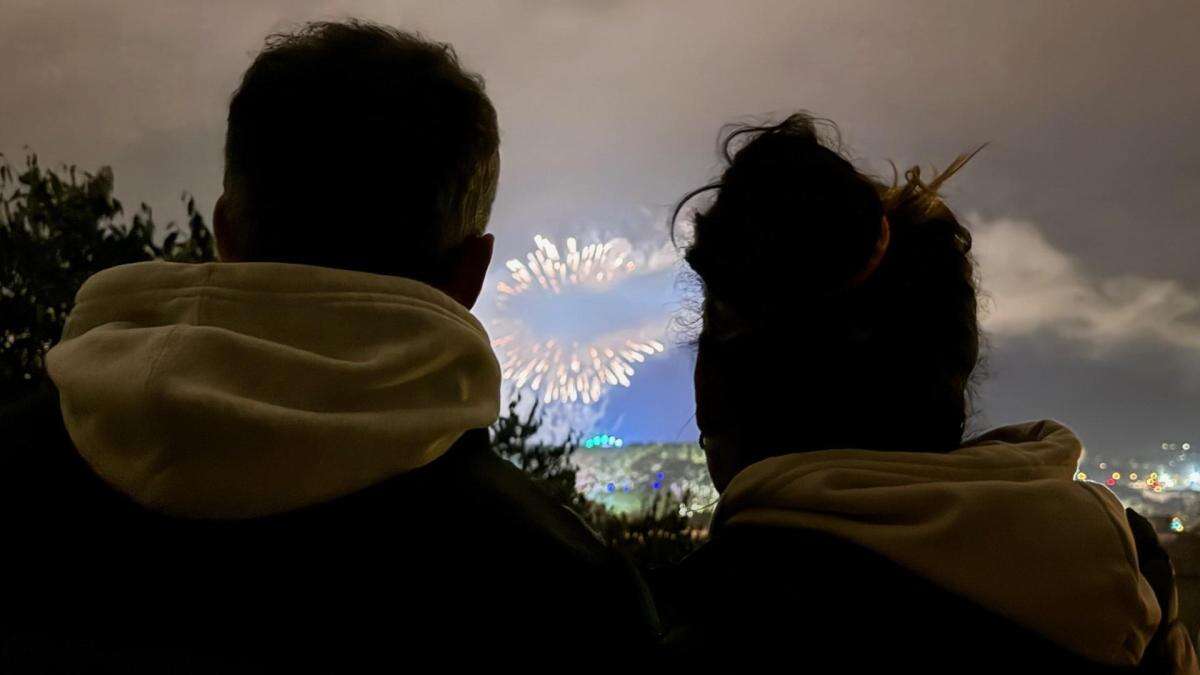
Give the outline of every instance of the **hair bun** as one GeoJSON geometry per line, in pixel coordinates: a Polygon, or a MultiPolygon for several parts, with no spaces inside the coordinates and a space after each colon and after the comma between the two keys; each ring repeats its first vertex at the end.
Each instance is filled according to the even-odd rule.
{"type": "Polygon", "coordinates": [[[685,258],[712,293],[719,294],[748,318],[802,301],[827,297],[843,288],[869,262],[879,238],[883,209],[877,188],[838,153],[825,145],[808,115],[794,115],[776,126],[740,127],[727,135],[723,145],[729,164],[719,182],[707,188],[720,190],[711,206],[695,216],[696,237],[685,258]]]}

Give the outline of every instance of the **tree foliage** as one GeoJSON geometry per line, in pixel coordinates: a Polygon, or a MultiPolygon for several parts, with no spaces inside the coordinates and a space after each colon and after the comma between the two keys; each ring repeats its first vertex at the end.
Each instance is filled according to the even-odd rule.
{"type": "Polygon", "coordinates": [[[183,195],[188,217],[186,234],[174,222],[166,224],[163,240],[158,241],[152,211],[144,202],[129,222],[122,222],[123,206],[113,195],[114,177],[110,167],[103,167],[95,173],[81,172],[74,165],[57,170],[40,167],[36,154],[29,154],[18,171],[0,154],[0,401],[10,400],[39,385],[45,378],[44,354],[60,338],[79,286],[92,274],[111,266],[155,259],[182,262],[198,262],[214,260],[213,239],[191,196],[183,195]]]}
{"type": "Polygon", "coordinates": [[[626,555],[643,571],[678,561],[697,547],[705,534],[702,516],[694,514],[686,507],[691,497],[686,493],[679,498],[667,490],[658,491],[641,510],[633,513],[619,513],[589,499],[576,488],[577,471],[571,459],[579,446],[574,436],[558,443],[537,440],[542,423],[537,402],[523,415],[519,413],[519,396],[512,399],[506,412],[492,426],[492,447],[501,456],[511,461],[533,478],[554,498],[578,514],[584,522],[612,546],[626,555]]]}
{"type": "Polygon", "coordinates": [[[555,499],[583,516],[590,504],[576,489],[576,470],[571,461],[572,454],[578,450],[578,439],[573,435],[559,443],[550,443],[537,440],[542,424],[537,401],[523,417],[519,411],[520,396],[516,396],[511,400],[506,414],[502,414],[491,427],[492,448],[497,454],[513,463],[537,482],[555,499]]]}

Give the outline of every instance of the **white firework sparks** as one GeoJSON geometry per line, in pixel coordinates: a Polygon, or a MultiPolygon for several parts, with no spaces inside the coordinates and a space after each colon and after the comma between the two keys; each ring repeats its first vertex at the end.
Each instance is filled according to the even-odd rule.
{"type": "MultiPolygon", "coordinates": [[[[503,377],[519,389],[526,386],[538,393],[544,403],[581,401],[585,404],[596,402],[608,387],[618,385],[628,387],[636,365],[665,350],[663,343],[634,331],[611,331],[603,334],[567,335],[542,335],[520,317],[498,319],[493,346],[500,360],[503,377]]],[[[639,265],[631,258],[629,244],[621,239],[579,247],[575,238],[567,238],[565,257],[550,239],[537,235],[534,239],[536,248],[526,255],[525,262],[515,258],[506,263],[510,278],[497,284],[497,306],[503,310],[518,297],[528,294],[543,294],[551,297],[569,295],[571,291],[602,292],[636,272],[639,265]]],[[[561,305],[554,308],[556,319],[573,324],[578,334],[579,324],[588,318],[569,298],[561,297],[561,305]]]]}

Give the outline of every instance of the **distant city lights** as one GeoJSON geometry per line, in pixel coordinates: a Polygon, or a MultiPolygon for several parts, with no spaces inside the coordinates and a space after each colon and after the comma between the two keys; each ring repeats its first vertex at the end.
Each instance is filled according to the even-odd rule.
{"type": "Polygon", "coordinates": [[[624,446],[624,440],[616,436],[605,434],[598,434],[586,439],[583,444],[585,448],[591,449],[596,448],[602,448],[606,449],[615,448],[620,448],[624,446]]]}
{"type": "Polygon", "coordinates": [[[1131,457],[1122,459],[1112,455],[1103,458],[1094,456],[1080,464],[1073,475],[1075,480],[1082,481],[1093,480],[1108,487],[1123,505],[1150,519],[1160,534],[1200,533],[1200,529],[1190,528],[1191,519],[1200,519],[1200,457],[1192,453],[1192,441],[1165,441],[1150,447],[1163,449],[1164,453],[1150,458],[1131,457]]]}
{"type": "MultiPolygon", "coordinates": [[[[623,442],[623,447],[604,450],[600,446],[573,454],[572,460],[577,469],[576,486],[578,490],[618,513],[635,513],[648,506],[657,494],[667,491],[680,501],[680,515],[689,515],[710,509],[714,506],[718,496],[709,477],[704,452],[695,443],[635,445],[623,442]]],[[[609,441],[618,440],[610,434],[609,441]]]]}

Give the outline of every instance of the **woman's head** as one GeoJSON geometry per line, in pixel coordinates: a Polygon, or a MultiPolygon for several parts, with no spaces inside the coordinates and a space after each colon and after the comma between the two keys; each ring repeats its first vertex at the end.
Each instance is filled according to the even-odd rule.
{"type": "Polygon", "coordinates": [[[960,444],[969,405],[969,387],[980,349],[971,236],[936,194],[940,184],[970,158],[965,156],[926,184],[917,168],[908,169],[905,182],[885,184],[861,172],[841,155],[836,141],[822,137],[812,116],[797,114],[774,126],[736,128],[724,141],[726,168],[718,181],[690,193],[680,206],[701,193],[713,193],[711,204],[693,214],[694,233],[684,255],[703,291],[696,375],[697,419],[719,489],[744,465],[775,454],[839,447],[948,451],[960,444]]]}

